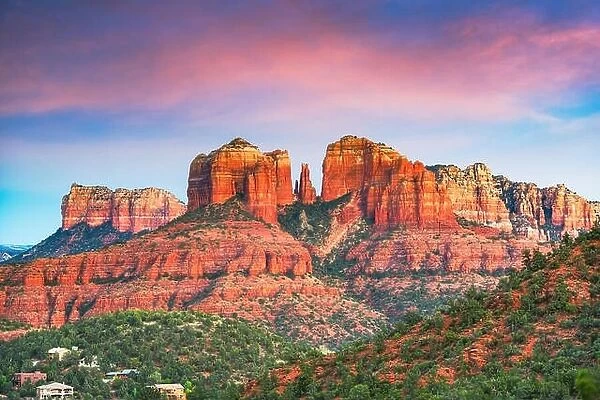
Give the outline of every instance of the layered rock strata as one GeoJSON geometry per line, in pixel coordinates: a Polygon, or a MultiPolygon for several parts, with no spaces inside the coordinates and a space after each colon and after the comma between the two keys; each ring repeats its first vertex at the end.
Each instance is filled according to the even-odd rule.
{"type": "Polygon", "coordinates": [[[563,185],[541,188],[532,183],[514,182],[502,176],[494,176],[485,164],[477,163],[462,170],[454,165],[438,165],[427,168],[436,173],[438,183],[445,186],[451,200],[453,212],[462,226],[476,225],[493,227],[509,233],[514,233],[518,236],[540,241],[558,240],[565,234],[578,235],[581,230],[589,230],[593,225],[595,219],[593,205],[580,196],[571,191],[563,185]]]}
{"type": "Polygon", "coordinates": [[[208,154],[200,154],[192,162],[189,169],[188,186],[188,209],[192,210],[209,204],[222,203],[237,195],[241,196],[248,209],[252,214],[268,223],[277,223],[277,207],[289,204],[294,200],[291,181],[291,165],[287,151],[278,150],[268,153],[262,153],[257,147],[242,139],[238,138],[208,154]]]}
{"type": "MultiPolygon", "coordinates": [[[[218,220],[206,219],[199,223],[186,216],[187,219],[117,245],[113,245],[98,251],[63,257],[38,259],[28,264],[17,266],[9,266],[0,269],[0,316],[25,322],[35,326],[58,326],[84,316],[132,308],[153,309],[186,309],[215,291],[215,279],[236,273],[252,277],[264,274],[300,277],[312,271],[311,258],[307,250],[286,233],[258,221],[246,220],[218,220]]],[[[215,211],[215,215],[223,215],[223,211],[215,211]]]]}
{"type": "Polygon", "coordinates": [[[438,183],[445,186],[451,201],[453,212],[460,221],[494,227],[503,231],[512,232],[513,227],[510,218],[509,212],[501,197],[494,178],[488,167],[481,163],[477,163],[462,170],[454,165],[429,167],[436,175],[438,183]]]}
{"type": "Polygon", "coordinates": [[[509,210],[514,232],[521,236],[537,240],[557,240],[567,233],[573,236],[577,236],[581,230],[588,230],[592,228],[594,223],[594,212],[592,204],[580,196],[571,191],[563,185],[559,185],[546,188],[539,188],[533,183],[512,182],[501,175],[495,178],[502,198],[509,210]]]}
{"type": "Polygon", "coordinates": [[[164,190],[155,188],[134,189],[132,190],[119,188],[114,191],[102,186],[85,186],[73,183],[71,187],[69,193],[63,197],[61,209],[62,215],[62,230],[68,230],[83,222],[92,227],[96,227],[108,222],[119,232],[139,232],[143,230],[154,230],[186,212],[186,206],[172,194],[164,190]]]}
{"type": "Polygon", "coordinates": [[[372,220],[378,229],[386,229],[398,226],[421,228],[454,228],[458,226],[452,211],[450,199],[444,187],[438,184],[434,173],[426,169],[422,163],[418,162],[413,163],[393,149],[381,143],[377,144],[367,139],[354,136],[346,136],[328,146],[323,164],[323,173],[322,196],[323,201],[330,201],[350,192],[359,192],[361,197],[361,205],[365,218],[372,220]]]}

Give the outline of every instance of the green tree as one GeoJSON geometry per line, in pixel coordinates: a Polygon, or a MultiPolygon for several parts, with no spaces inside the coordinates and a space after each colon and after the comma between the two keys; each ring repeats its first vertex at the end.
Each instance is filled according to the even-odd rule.
{"type": "Polygon", "coordinates": [[[347,399],[351,400],[362,400],[371,398],[371,394],[369,388],[366,384],[358,384],[354,386],[350,389],[347,399]]]}
{"type": "Polygon", "coordinates": [[[587,370],[580,370],[577,375],[575,382],[575,386],[580,395],[583,400],[596,400],[600,398],[600,386],[598,380],[587,370]]]}

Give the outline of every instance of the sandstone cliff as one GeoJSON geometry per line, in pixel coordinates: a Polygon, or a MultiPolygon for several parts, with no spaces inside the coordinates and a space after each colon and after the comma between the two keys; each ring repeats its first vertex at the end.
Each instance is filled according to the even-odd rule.
{"type": "Polygon", "coordinates": [[[361,197],[361,205],[365,218],[372,220],[378,229],[386,229],[398,226],[421,228],[454,228],[458,226],[452,211],[450,199],[444,187],[438,184],[434,173],[426,169],[422,163],[418,162],[413,163],[390,147],[380,143],[375,143],[367,139],[353,136],[346,136],[328,146],[323,164],[322,200],[327,201],[335,199],[349,192],[359,192],[361,197]]]}
{"type": "Polygon", "coordinates": [[[293,201],[291,178],[291,165],[287,151],[278,150],[268,153],[263,153],[255,146],[242,139],[238,138],[207,155],[203,154],[197,156],[190,165],[188,181],[188,209],[192,210],[210,204],[221,203],[237,195],[241,195],[247,207],[252,214],[266,222],[277,223],[277,207],[289,204],[293,201]]]}
{"type": "Polygon", "coordinates": [[[502,176],[494,176],[486,165],[477,163],[462,170],[455,166],[436,165],[428,168],[436,173],[438,184],[445,186],[452,202],[452,210],[462,225],[476,225],[493,227],[508,233],[514,233],[518,236],[540,241],[558,240],[565,234],[578,235],[581,230],[588,230],[593,226],[594,213],[592,204],[562,185],[539,189],[534,183],[513,182],[502,176]]]}
{"type": "Polygon", "coordinates": [[[501,175],[495,178],[503,200],[509,210],[514,232],[521,236],[528,237],[537,240],[557,240],[567,233],[573,236],[577,236],[581,230],[590,230],[594,223],[594,213],[592,204],[562,185],[545,188],[539,188],[533,183],[512,182],[501,175]]]}
{"type": "Polygon", "coordinates": [[[452,203],[452,209],[459,220],[494,227],[507,232],[513,232],[508,209],[502,200],[493,175],[486,165],[481,163],[477,163],[462,170],[454,165],[444,166],[438,165],[429,168],[436,173],[438,182],[446,188],[452,203]]]}
{"type": "Polygon", "coordinates": [[[68,194],[63,197],[61,210],[62,214],[62,229],[67,230],[82,222],[92,227],[96,227],[108,222],[119,232],[131,232],[135,233],[144,230],[151,230],[163,225],[187,211],[185,205],[170,193],[164,190],[155,188],[135,189],[131,190],[118,188],[114,191],[102,186],[85,186],[73,184],[68,194]]]}

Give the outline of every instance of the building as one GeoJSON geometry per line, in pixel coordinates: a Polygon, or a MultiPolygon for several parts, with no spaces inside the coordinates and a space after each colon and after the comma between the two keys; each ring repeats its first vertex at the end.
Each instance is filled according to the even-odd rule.
{"type": "Polygon", "coordinates": [[[157,384],[150,386],[155,389],[160,393],[166,396],[167,400],[186,400],[186,396],[184,388],[181,384],[157,384]]]}
{"type": "Polygon", "coordinates": [[[106,379],[103,379],[105,383],[113,380],[118,378],[120,379],[124,379],[128,378],[133,375],[138,374],[138,370],[136,369],[124,369],[120,371],[115,371],[106,373],[105,375],[106,379]]]}
{"type": "Polygon", "coordinates": [[[36,400],[47,400],[68,399],[72,399],[74,394],[73,387],[61,383],[55,382],[46,385],[40,386],[36,388],[36,400]]]}
{"type": "Polygon", "coordinates": [[[72,351],[70,350],[65,348],[59,347],[55,347],[57,348],[52,348],[47,352],[50,358],[54,358],[60,361],[61,361],[72,351]]]}
{"type": "Polygon", "coordinates": [[[97,356],[93,356],[90,358],[86,359],[84,358],[80,359],[78,365],[83,368],[91,368],[98,369],[99,367],[97,356]]]}
{"type": "Polygon", "coordinates": [[[33,384],[39,381],[46,381],[47,377],[47,374],[40,371],[33,372],[24,372],[14,373],[12,381],[14,387],[17,388],[21,387],[24,383],[29,382],[33,384]]]}

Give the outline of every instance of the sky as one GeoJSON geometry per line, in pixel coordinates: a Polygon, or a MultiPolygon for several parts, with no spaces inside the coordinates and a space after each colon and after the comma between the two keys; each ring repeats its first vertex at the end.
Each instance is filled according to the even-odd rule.
{"type": "Polygon", "coordinates": [[[544,1],[285,1],[2,1],[0,5],[0,243],[37,243],[60,227],[60,201],[73,182],[130,188],[154,186],[168,189],[185,202],[188,164],[196,154],[209,151],[239,135],[266,151],[281,148],[289,150],[296,179],[301,162],[309,162],[314,184],[320,189],[321,167],[326,145],[346,134],[356,134],[390,145],[411,159],[430,164],[455,164],[463,167],[476,162],[486,162],[494,172],[518,181],[532,181],[544,187],[562,182],[586,198],[600,201],[600,6],[596,0],[544,1]]]}

